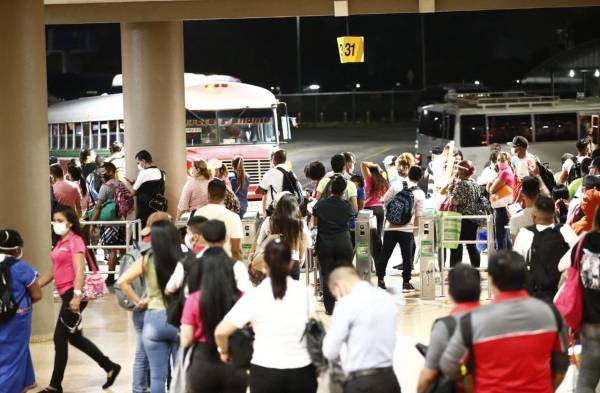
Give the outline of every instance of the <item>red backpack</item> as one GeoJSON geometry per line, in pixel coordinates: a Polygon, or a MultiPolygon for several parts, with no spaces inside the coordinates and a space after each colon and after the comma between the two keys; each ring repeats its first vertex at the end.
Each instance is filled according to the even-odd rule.
{"type": "Polygon", "coordinates": [[[119,181],[118,184],[110,183],[106,183],[112,190],[114,194],[114,199],[117,205],[118,209],[118,216],[122,218],[126,218],[134,209],[134,199],[131,193],[123,183],[119,181]]]}

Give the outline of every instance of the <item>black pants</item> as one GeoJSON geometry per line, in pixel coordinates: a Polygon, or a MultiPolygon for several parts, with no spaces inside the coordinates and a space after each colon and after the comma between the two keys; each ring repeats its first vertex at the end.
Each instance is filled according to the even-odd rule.
{"type": "Polygon", "coordinates": [[[495,230],[497,249],[511,249],[511,241],[509,236],[508,231],[505,227],[509,222],[509,218],[507,208],[500,208],[494,209],[495,225],[495,230]]]}
{"type": "MultiPolygon", "coordinates": [[[[73,290],[70,290],[61,296],[62,303],[54,334],[55,358],[54,363],[54,367],[51,379],[50,386],[58,389],[62,387],[62,382],[68,358],[68,345],[69,343],[90,357],[103,369],[107,372],[111,371],[116,365],[97,348],[91,341],[84,337],[81,330],[71,334],[65,324],[72,327],[77,323],[78,316],[69,310],[69,303],[73,296],[73,290]]],[[[81,301],[80,308],[81,314],[88,303],[81,301]]]]}
{"type": "Polygon", "coordinates": [[[372,232],[372,245],[371,250],[374,261],[378,261],[381,252],[382,246],[382,236],[384,221],[384,211],[383,206],[376,206],[365,208],[373,211],[374,216],[376,217],[377,223],[377,230],[374,238],[372,232]]]}
{"type": "Polygon", "coordinates": [[[335,300],[330,292],[328,285],[329,274],[336,268],[340,266],[351,266],[353,258],[353,250],[348,232],[335,238],[319,239],[318,237],[316,250],[320,268],[321,278],[323,285],[323,289],[324,305],[327,313],[331,314],[333,311],[335,300]]]}
{"type": "Polygon", "coordinates": [[[405,283],[409,282],[411,278],[413,261],[416,247],[413,233],[394,230],[389,230],[384,232],[382,252],[381,250],[380,258],[376,261],[376,270],[378,279],[382,280],[385,276],[386,269],[389,259],[392,255],[397,244],[400,245],[403,267],[402,276],[405,283]]]}
{"type": "MultiPolygon", "coordinates": [[[[478,227],[478,222],[466,219],[462,220],[460,236],[460,240],[476,240],[476,236],[478,227]]],[[[471,264],[475,267],[480,267],[480,255],[475,244],[467,244],[466,246],[471,264]]],[[[454,267],[458,263],[462,262],[463,250],[463,245],[459,245],[456,249],[451,249],[450,262],[450,267],[454,267]]]]}
{"type": "Polygon", "coordinates": [[[294,369],[274,369],[262,367],[255,365],[251,365],[250,372],[250,391],[253,393],[312,393],[316,392],[317,388],[316,372],[314,366],[311,365],[306,367],[294,369]]]}
{"type": "Polygon", "coordinates": [[[247,388],[248,380],[246,371],[242,369],[238,369],[224,363],[219,358],[215,347],[211,349],[207,344],[196,344],[193,349],[192,361],[187,376],[187,393],[245,393],[247,388]]]}
{"type": "Polygon", "coordinates": [[[392,370],[380,373],[357,378],[346,382],[344,388],[344,393],[400,393],[401,391],[400,386],[393,370],[392,370]]]}

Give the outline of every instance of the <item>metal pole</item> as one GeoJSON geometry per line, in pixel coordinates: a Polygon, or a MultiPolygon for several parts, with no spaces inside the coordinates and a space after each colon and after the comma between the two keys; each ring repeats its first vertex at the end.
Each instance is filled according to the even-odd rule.
{"type": "Polygon", "coordinates": [[[296,16],[296,39],[297,71],[297,92],[300,93],[302,92],[302,88],[301,67],[301,39],[300,20],[300,16],[296,16]]]}
{"type": "Polygon", "coordinates": [[[445,217],[442,215],[440,218],[440,249],[441,261],[440,259],[441,265],[440,271],[441,283],[441,296],[444,297],[445,295],[445,284],[444,280],[445,278],[444,274],[445,264],[445,259],[444,236],[444,225],[445,217]]]}
{"type": "MultiPolygon", "coordinates": [[[[489,215],[486,221],[488,234],[487,235],[487,244],[488,248],[487,252],[488,262],[488,268],[489,266],[489,260],[491,256],[495,253],[494,242],[495,237],[494,228],[493,215],[489,215]]],[[[492,292],[490,282],[489,269],[487,270],[488,290],[488,299],[492,299],[492,292]]]]}
{"type": "Polygon", "coordinates": [[[356,123],[356,103],[355,94],[356,90],[357,89],[353,88],[352,101],[352,117],[353,123],[356,123]]]}
{"type": "Polygon", "coordinates": [[[426,50],[425,27],[425,16],[422,12],[420,16],[421,18],[421,40],[422,74],[422,87],[425,91],[427,85],[426,66],[426,50]]]}
{"type": "Polygon", "coordinates": [[[555,96],[555,84],[554,75],[554,71],[552,71],[550,72],[551,88],[551,96],[555,96]]]}

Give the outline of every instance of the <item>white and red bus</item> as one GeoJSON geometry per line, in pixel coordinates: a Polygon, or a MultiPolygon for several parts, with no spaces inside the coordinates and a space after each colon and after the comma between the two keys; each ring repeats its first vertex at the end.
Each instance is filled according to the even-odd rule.
{"type": "MultiPolygon", "coordinates": [[[[200,158],[206,160],[216,158],[224,162],[230,169],[231,160],[236,154],[244,157],[246,170],[251,179],[249,199],[261,199],[254,191],[262,176],[270,167],[270,154],[280,143],[291,139],[290,122],[285,104],[281,102],[267,89],[243,83],[234,78],[225,76],[207,76],[196,74],[185,74],[186,138],[188,168],[192,161],[200,158]]],[[[124,142],[123,95],[119,93],[84,98],[56,103],[49,106],[48,115],[49,144],[51,155],[63,162],[79,156],[80,150],[85,148],[94,149],[98,155],[108,156],[111,144],[116,141],[124,142]]],[[[112,84],[118,86],[122,77],[118,74],[112,84]]]]}

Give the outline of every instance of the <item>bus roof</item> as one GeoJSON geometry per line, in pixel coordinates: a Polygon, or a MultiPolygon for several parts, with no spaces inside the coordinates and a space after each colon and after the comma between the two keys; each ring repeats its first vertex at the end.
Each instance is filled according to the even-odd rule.
{"type": "MultiPolygon", "coordinates": [[[[202,84],[187,86],[185,90],[185,101],[186,109],[197,111],[212,111],[246,109],[269,109],[274,105],[278,104],[277,98],[268,90],[258,86],[232,81],[216,81],[202,84]]],[[[88,97],[56,103],[49,106],[48,111],[48,123],[57,123],[118,120],[123,120],[123,93],[107,94],[100,96],[88,97]]]]}
{"type": "Polygon", "coordinates": [[[437,112],[446,112],[458,115],[499,115],[524,114],[577,112],[596,111],[600,110],[600,99],[594,98],[588,98],[583,100],[569,99],[561,99],[547,100],[547,102],[533,103],[530,105],[526,102],[513,102],[507,101],[504,103],[490,105],[486,104],[479,106],[474,104],[474,102],[468,102],[464,100],[428,105],[419,108],[419,112],[426,110],[437,112]]]}

